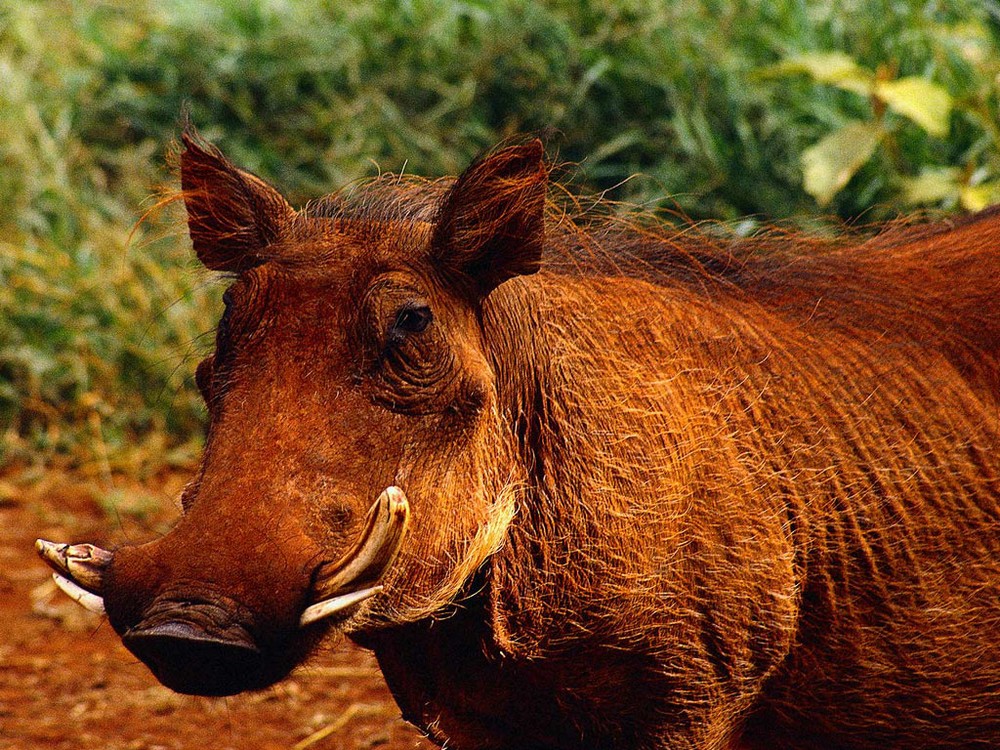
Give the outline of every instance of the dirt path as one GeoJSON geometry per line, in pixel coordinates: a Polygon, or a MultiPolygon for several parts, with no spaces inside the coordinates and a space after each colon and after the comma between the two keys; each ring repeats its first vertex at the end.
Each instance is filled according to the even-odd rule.
{"type": "Polygon", "coordinates": [[[203,750],[319,750],[375,748],[390,750],[427,750],[434,747],[402,720],[371,656],[346,642],[337,643],[281,684],[263,693],[224,699],[211,699],[177,695],[159,685],[144,667],[124,649],[107,623],[81,609],[54,588],[44,565],[35,556],[32,543],[36,537],[114,544],[126,538],[155,534],[169,526],[182,477],[165,478],[145,487],[128,487],[113,493],[113,509],[101,509],[107,494],[95,483],[57,474],[25,485],[0,480],[0,750],[81,750],[203,750]]]}

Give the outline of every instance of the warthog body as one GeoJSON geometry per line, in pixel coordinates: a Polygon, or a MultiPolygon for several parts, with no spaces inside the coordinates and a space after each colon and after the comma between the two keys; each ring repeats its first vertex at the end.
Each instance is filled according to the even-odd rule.
{"type": "Polygon", "coordinates": [[[44,547],[84,601],[103,602],[113,626],[165,684],[187,693],[227,694],[280,680],[333,627],[373,650],[405,717],[451,748],[1000,748],[1000,312],[1000,212],[934,225],[901,227],[856,244],[781,237],[735,243],[602,219],[582,228],[546,205],[546,170],[538,142],[499,149],[453,182],[383,180],[296,212],[270,187],[186,134],[181,180],[195,249],[208,268],[233,274],[214,354],[197,368],[211,418],[202,470],[185,494],[183,520],[161,540],[108,553],[84,547],[44,547]]]}

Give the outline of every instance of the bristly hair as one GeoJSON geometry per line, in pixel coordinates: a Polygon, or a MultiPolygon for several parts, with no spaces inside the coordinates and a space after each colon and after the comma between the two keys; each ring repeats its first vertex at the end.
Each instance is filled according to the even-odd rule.
{"type": "Polygon", "coordinates": [[[429,222],[433,220],[441,200],[454,180],[450,177],[431,180],[419,177],[394,174],[385,174],[373,179],[352,183],[340,191],[308,203],[301,211],[302,218],[340,220],[345,219],[384,222],[429,222]]]}
{"type": "MultiPolygon", "coordinates": [[[[716,225],[670,225],[647,213],[622,211],[620,207],[600,199],[584,209],[582,201],[554,188],[547,202],[543,270],[576,277],[617,276],[637,278],[662,287],[683,285],[715,298],[738,298],[785,311],[796,318],[825,321],[830,325],[874,331],[885,327],[911,331],[918,341],[948,340],[947,346],[963,349],[962,359],[968,361],[979,352],[996,352],[1000,346],[1000,321],[996,302],[1000,297],[1000,279],[988,270],[996,267],[1000,233],[1000,207],[970,217],[919,223],[911,219],[860,229],[843,229],[825,237],[771,227],[745,239],[716,225]]],[[[302,219],[432,223],[455,179],[426,180],[418,177],[387,174],[351,186],[307,205],[297,216],[302,219]]]]}
{"type": "MultiPolygon", "coordinates": [[[[303,208],[302,214],[304,218],[429,222],[435,219],[443,198],[456,181],[457,177],[444,177],[433,179],[399,173],[385,173],[371,179],[362,180],[349,184],[337,192],[311,202],[303,208]]],[[[531,140],[532,136],[519,136],[506,139],[480,154],[472,164],[478,163],[506,147],[518,145],[531,140]]]]}

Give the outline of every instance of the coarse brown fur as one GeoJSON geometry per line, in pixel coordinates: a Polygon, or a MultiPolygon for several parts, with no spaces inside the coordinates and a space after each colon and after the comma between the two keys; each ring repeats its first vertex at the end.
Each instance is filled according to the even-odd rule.
{"type": "MultiPolygon", "coordinates": [[[[219,690],[253,688],[276,680],[309,651],[325,630],[294,628],[317,564],[337,558],[350,544],[372,499],[389,483],[403,487],[413,508],[413,530],[382,591],[339,628],[374,651],[405,717],[451,748],[960,748],[1000,746],[1000,211],[933,224],[892,226],[867,239],[814,240],[788,233],[743,240],[635,221],[572,219],[545,199],[548,172],[537,141],[497,149],[452,182],[382,179],[294,212],[278,193],[188,133],[182,158],[182,186],[195,250],[207,267],[234,275],[215,354],[198,367],[198,380],[212,416],[202,472],[185,497],[186,514],[177,528],[155,544],[118,549],[104,595],[113,626],[123,633],[183,601],[200,603],[217,629],[234,621],[254,636],[267,664],[219,690]]],[[[196,692],[199,684],[157,662],[157,673],[196,692]]]]}

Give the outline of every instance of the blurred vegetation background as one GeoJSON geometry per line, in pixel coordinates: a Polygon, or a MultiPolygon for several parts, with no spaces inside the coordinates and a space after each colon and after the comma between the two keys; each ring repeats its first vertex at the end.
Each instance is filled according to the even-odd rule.
{"type": "Polygon", "coordinates": [[[21,0],[0,9],[0,466],[40,468],[60,463],[86,475],[145,477],[171,466],[189,466],[198,452],[204,413],[191,380],[196,361],[210,349],[222,283],[194,263],[178,206],[141,218],[174,183],[164,158],[186,108],[196,126],[238,163],[282,187],[294,204],[382,170],[438,175],[458,172],[480,151],[514,132],[543,131],[552,156],[568,164],[571,189],[732,222],[733,231],[751,232],[757,224],[820,215],[867,223],[922,208],[971,211],[1000,199],[1000,5],[988,0],[616,0],[369,0],[226,0],[211,3],[188,0],[21,0]]]}

